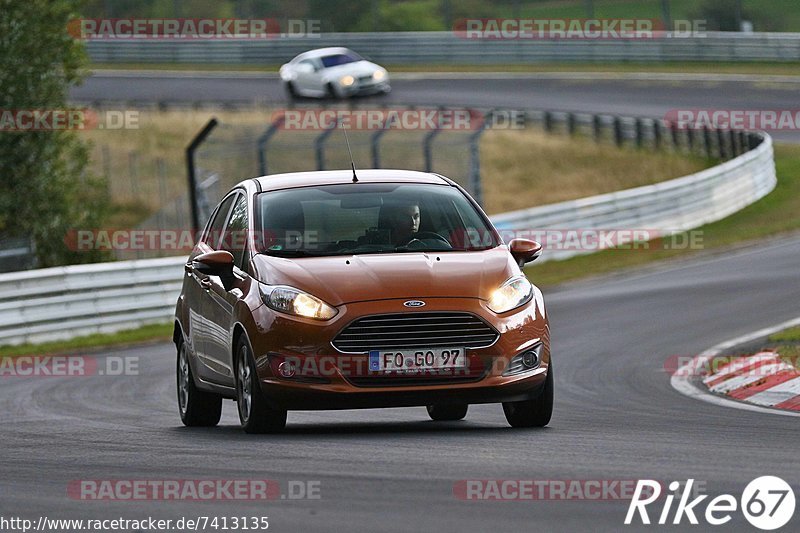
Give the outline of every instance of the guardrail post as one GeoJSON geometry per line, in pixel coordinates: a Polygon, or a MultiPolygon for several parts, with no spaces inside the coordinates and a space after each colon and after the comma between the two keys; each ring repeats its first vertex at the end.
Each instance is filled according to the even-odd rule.
{"type": "Polygon", "coordinates": [[[620,147],[622,146],[624,141],[623,136],[622,122],[620,116],[615,116],[613,120],[614,139],[617,146],[620,147]]]}
{"type": "Polygon", "coordinates": [[[738,156],[740,153],[739,147],[737,145],[737,136],[735,130],[731,129],[727,132],[730,140],[732,158],[738,156]]]}
{"type": "Polygon", "coordinates": [[[637,148],[642,148],[644,141],[643,123],[641,119],[637,117],[635,120],[635,130],[636,144],[637,148]]]}
{"type": "Polygon", "coordinates": [[[725,146],[725,137],[723,132],[721,129],[717,129],[717,136],[718,146],[719,158],[723,161],[727,159],[726,151],[725,146]]]}
{"type": "Polygon", "coordinates": [[[574,136],[576,133],[577,127],[575,114],[571,112],[567,114],[567,131],[570,136],[574,136]]]}
{"type": "Polygon", "coordinates": [[[196,150],[208,136],[218,123],[217,118],[212,118],[195,137],[186,149],[187,172],[188,180],[192,227],[193,231],[199,231],[200,227],[199,212],[197,202],[197,192],[196,173],[194,157],[196,150]]]}
{"type": "Polygon", "coordinates": [[[673,149],[677,151],[680,146],[680,141],[677,126],[675,122],[670,122],[669,126],[670,130],[671,137],[673,149]]]}
{"type": "Polygon", "coordinates": [[[686,132],[688,151],[691,155],[694,151],[695,143],[695,137],[693,128],[689,125],[687,125],[686,132]]]}
{"type": "Polygon", "coordinates": [[[705,123],[703,127],[703,132],[704,146],[707,158],[712,159],[712,150],[710,134],[708,127],[705,123]]]}
{"type": "Polygon", "coordinates": [[[544,123],[544,127],[545,131],[549,133],[552,132],[554,125],[553,114],[549,111],[545,111],[543,117],[544,123]]]}
{"type": "Polygon", "coordinates": [[[655,119],[653,122],[653,130],[654,148],[657,150],[661,148],[662,142],[662,131],[661,124],[659,120],[655,119]]]}
{"type": "Polygon", "coordinates": [[[268,174],[268,170],[266,153],[267,145],[271,138],[278,130],[285,120],[285,116],[282,115],[274,121],[272,123],[264,133],[258,138],[257,143],[259,174],[262,176],[268,174]]]}
{"type": "Polygon", "coordinates": [[[600,142],[602,135],[602,121],[600,115],[596,114],[592,116],[593,134],[594,138],[596,142],[600,142]]]}

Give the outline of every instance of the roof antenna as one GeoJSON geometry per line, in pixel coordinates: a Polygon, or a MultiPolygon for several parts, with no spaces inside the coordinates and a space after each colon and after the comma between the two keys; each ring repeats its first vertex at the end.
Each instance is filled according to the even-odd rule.
{"type": "Polygon", "coordinates": [[[356,170],[352,153],[349,143],[347,132],[347,127],[346,129],[345,125],[343,121],[341,124],[342,129],[343,129],[351,162],[351,166],[353,174],[352,182],[357,184],[358,180],[356,173],[356,170]]]}

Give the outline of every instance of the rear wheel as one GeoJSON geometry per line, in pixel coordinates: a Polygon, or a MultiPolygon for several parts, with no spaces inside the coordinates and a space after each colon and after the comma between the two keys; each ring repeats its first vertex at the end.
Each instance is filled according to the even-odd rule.
{"type": "Polygon", "coordinates": [[[427,410],[428,414],[432,420],[439,421],[454,421],[463,419],[466,415],[468,410],[468,404],[457,404],[455,405],[428,405],[427,410]]]}
{"type": "Polygon", "coordinates": [[[199,390],[195,384],[188,357],[188,352],[185,343],[181,342],[178,347],[177,366],[177,393],[180,416],[184,425],[192,427],[204,427],[215,426],[220,422],[222,406],[222,396],[199,390]]]}
{"type": "Polygon", "coordinates": [[[508,423],[513,427],[544,427],[550,422],[552,414],[554,389],[553,382],[553,367],[551,361],[549,365],[545,384],[539,397],[531,400],[516,402],[503,402],[503,409],[508,423]]]}
{"type": "Polygon", "coordinates": [[[238,411],[242,429],[246,432],[256,434],[277,432],[283,430],[286,424],[287,414],[286,410],[277,410],[270,407],[262,390],[259,381],[250,347],[246,338],[242,335],[237,346],[237,378],[236,382],[238,411]]]}
{"type": "Polygon", "coordinates": [[[291,82],[287,82],[285,86],[286,92],[290,100],[293,100],[298,99],[298,95],[293,83],[291,82]]]}

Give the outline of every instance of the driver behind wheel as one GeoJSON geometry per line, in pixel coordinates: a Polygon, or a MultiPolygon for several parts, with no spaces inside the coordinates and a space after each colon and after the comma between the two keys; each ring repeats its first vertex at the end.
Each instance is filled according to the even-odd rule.
{"type": "Polygon", "coordinates": [[[392,243],[396,246],[403,246],[415,239],[420,227],[420,209],[418,203],[410,203],[412,204],[384,206],[381,216],[382,220],[380,226],[390,230],[391,238],[392,243]]]}

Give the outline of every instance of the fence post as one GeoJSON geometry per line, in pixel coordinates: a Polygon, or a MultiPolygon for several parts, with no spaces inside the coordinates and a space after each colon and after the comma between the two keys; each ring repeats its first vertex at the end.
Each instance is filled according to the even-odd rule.
{"type": "Polygon", "coordinates": [[[199,213],[197,204],[196,177],[195,163],[194,159],[195,151],[217,125],[218,123],[217,118],[212,118],[195,137],[186,149],[186,157],[191,215],[192,229],[198,232],[200,228],[199,213]]]}
{"type": "Polygon", "coordinates": [[[707,125],[704,123],[703,129],[703,133],[704,145],[707,158],[712,159],[712,148],[711,143],[710,132],[707,125]]]}
{"type": "Polygon", "coordinates": [[[738,156],[740,153],[739,147],[737,145],[737,136],[735,130],[731,129],[727,131],[730,140],[731,150],[731,158],[738,156]]]}
{"type": "Polygon", "coordinates": [[[487,117],[493,116],[494,108],[485,114],[477,130],[469,136],[469,142],[470,162],[469,181],[470,193],[478,204],[482,206],[483,204],[480,170],[479,139],[487,125],[487,117]]]}
{"type": "Polygon", "coordinates": [[[381,168],[380,157],[380,140],[389,130],[395,121],[391,117],[386,122],[381,129],[377,130],[371,137],[370,141],[371,145],[372,165],[373,168],[381,168]]]}
{"type": "Polygon", "coordinates": [[[567,114],[567,131],[570,136],[575,136],[577,127],[576,122],[576,118],[575,113],[571,112],[567,114]]]}
{"type": "Polygon", "coordinates": [[[266,153],[267,145],[271,138],[279,129],[285,121],[285,115],[281,115],[281,116],[271,123],[271,124],[263,134],[258,138],[257,143],[259,174],[263,176],[268,174],[268,169],[266,153]]]}
{"type": "Polygon", "coordinates": [[[339,125],[337,121],[315,138],[314,143],[316,156],[317,170],[325,170],[325,166],[324,145],[327,139],[339,125]]]}
{"type": "Polygon", "coordinates": [[[725,141],[725,137],[723,132],[721,129],[717,129],[718,151],[720,160],[724,161],[728,158],[726,156],[725,141]]]}
{"type": "Polygon", "coordinates": [[[618,147],[622,146],[624,141],[623,137],[622,124],[621,118],[619,116],[615,116],[613,122],[614,135],[615,143],[618,147]]]}
{"type": "MultiPolygon", "coordinates": [[[[436,126],[429,132],[425,136],[423,142],[423,149],[425,169],[426,172],[432,172],[433,163],[432,150],[432,144],[434,139],[440,132],[440,121],[437,121],[436,126]]],[[[444,109],[440,106],[439,110],[440,112],[444,109]]]]}

